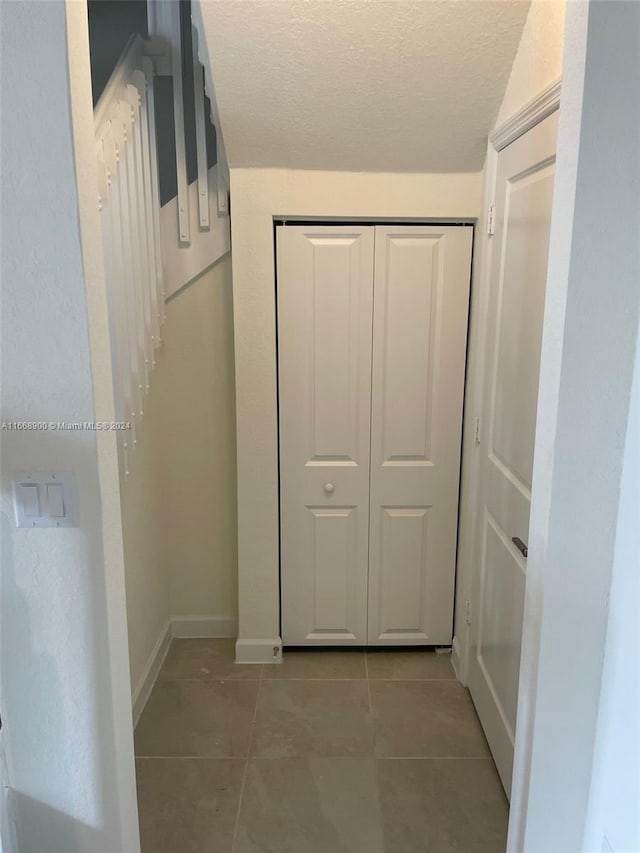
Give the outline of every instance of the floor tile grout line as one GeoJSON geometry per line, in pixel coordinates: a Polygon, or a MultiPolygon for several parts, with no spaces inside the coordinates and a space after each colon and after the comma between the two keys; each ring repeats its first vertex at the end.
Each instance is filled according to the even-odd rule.
{"type": "Polygon", "coordinates": [[[136,760],[185,760],[208,761],[234,761],[241,762],[246,760],[246,756],[230,755],[145,755],[135,755],[136,760]]]}
{"type": "Polygon", "coordinates": [[[429,682],[433,681],[453,683],[459,683],[455,677],[393,677],[373,676],[369,676],[369,680],[373,681],[404,682],[408,681],[413,682],[422,682],[426,681],[429,682]]]}
{"type": "MultiPolygon", "coordinates": [[[[379,756],[366,754],[359,755],[317,755],[261,756],[250,756],[251,760],[258,762],[265,761],[295,761],[301,758],[325,758],[333,760],[363,760],[371,758],[378,760],[414,760],[418,761],[443,760],[453,760],[493,761],[490,755],[453,756],[431,755],[409,756],[404,755],[398,756],[379,756]]],[[[219,761],[242,761],[247,762],[247,757],[229,755],[217,756],[200,756],[156,755],[152,756],[136,755],[135,761],[174,760],[219,761]]]]}
{"type": "MultiPolygon", "coordinates": [[[[366,681],[403,682],[437,682],[458,683],[456,677],[394,677],[366,676],[319,677],[291,676],[269,676],[264,678],[265,681],[320,681],[366,681]]],[[[194,682],[211,683],[215,682],[220,683],[249,683],[263,681],[258,677],[240,677],[208,676],[203,677],[193,676],[185,677],[164,677],[156,683],[194,682]]]]}
{"type": "Polygon", "coordinates": [[[298,677],[284,677],[268,676],[264,681],[363,681],[406,682],[437,682],[458,683],[456,677],[436,677],[414,678],[389,678],[372,676],[364,675],[366,676],[348,677],[325,677],[327,678],[298,676],[298,677]]]}
{"type": "Polygon", "coordinates": [[[260,681],[261,677],[228,676],[218,675],[209,675],[205,676],[178,676],[168,677],[164,676],[158,679],[156,683],[179,682],[195,681],[208,683],[213,682],[239,682],[239,683],[260,681]]]}
{"type": "Polygon", "coordinates": [[[240,791],[232,841],[230,853],[234,853],[239,826],[241,810],[248,771],[252,744],[257,716],[262,683],[264,676],[264,664],[261,664],[260,675],[256,697],[256,702],[253,715],[250,732],[244,771],[240,791]]]}
{"type": "Polygon", "coordinates": [[[351,682],[356,681],[361,682],[367,680],[366,674],[365,676],[349,677],[351,676],[337,677],[307,677],[303,676],[291,677],[279,677],[269,676],[265,678],[265,682],[284,682],[303,681],[326,682],[351,682]]]}
{"type": "Polygon", "coordinates": [[[367,655],[365,653],[365,669],[367,688],[369,709],[372,739],[372,755],[375,761],[376,741],[374,718],[371,691],[371,682],[369,674],[367,655]]]}
{"type": "Polygon", "coordinates": [[[443,760],[450,761],[492,761],[491,756],[480,756],[476,755],[466,756],[442,756],[438,755],[420,756],[407,756],[402,755],[398,756],[374,756],[376,760],[391,761],[403,760],[418,761],[439,761],[443,760]]]}

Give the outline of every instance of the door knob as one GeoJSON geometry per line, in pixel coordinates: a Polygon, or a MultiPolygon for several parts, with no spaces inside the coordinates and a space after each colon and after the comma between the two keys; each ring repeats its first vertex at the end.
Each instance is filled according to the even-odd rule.
{"type": "Polygon", "coordinates": [[[526,559],[528,555],[528,548],[526,544],[518,537],[512,537],[512,542],[518,549],[526,559]]]}
{"type": "Polygon", "coordinates": [[[333,494],[335,486],[331,483],[327,483],[325,484],[324,485],[324,490],[327,495],[333,494]]]}

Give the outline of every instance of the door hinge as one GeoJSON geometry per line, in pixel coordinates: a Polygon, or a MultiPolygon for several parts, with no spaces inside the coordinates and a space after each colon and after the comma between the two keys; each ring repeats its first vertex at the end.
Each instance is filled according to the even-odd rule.
{"type": "Polygon", "coordinates": [[[471,604],[470,600],[466,600],[465,603],[464,614],[465,612],[465,623],[467,626],[471,625],[471,604]]]}
{"type": "Polygon", "coordinates": [[[474,421],[474,441],[475,445],[480,445],[480,418],[475,416],[474,421]]]}
{"type": "Polygon", "coordinates": [[[492,237],[495,233],[495,205],[491,204],[488,210],[487,223],[487,234],[492,237]]]}

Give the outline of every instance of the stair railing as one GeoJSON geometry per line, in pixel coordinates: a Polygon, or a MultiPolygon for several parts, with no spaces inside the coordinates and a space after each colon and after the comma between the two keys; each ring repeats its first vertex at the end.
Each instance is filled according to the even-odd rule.
{"type": "Polygon", "coordinates": [[[118,430],[122,474],[128,477],[130,456],[137,443],[140,422],[144,414],[144,398],[150,387],[150,376],[155,364],[155,354],[162,341],[162,327],[165,317],[163,270],[160,240],[160,211],[153,89],[153,61],[145,55],[143,39],[136,35],[130,40],[94,110],[99,189],[99,200],[104,240],[110,331],[117,419],[130,428],[118,430]]]}
{"type": "Polygon", "coordinates": [[[145,41],[138,35],[131,37],[94,109],[100,209],[104,242],[114,389],[117,419],[128,426],[118,432],[121,477],[129,477],[131,456],[138,442],[145,401],[162,336],[166,300],[229,249],[228,171],[211,82],[204,74],[197,52],[197,32],[188,24],[193,44],[193,69],[197,154],[197,185],[190,190],[187,179],[184,145],[184,117],[182,109],[182,68],[180,11],[178,2],[149,2],[151,39],[145,41]],[[158,170],[154,84],[155,76],[173,76],[178,198],[161,209],[158,170]],[[217,162],[214,170],[208,170],[205,122],[209,120],[215,125],[217,162]],[[211,115],[205,116],[203,77],[212,103],[211,115]],[[210,211],[210,187],[215,201],[210,211]]]}

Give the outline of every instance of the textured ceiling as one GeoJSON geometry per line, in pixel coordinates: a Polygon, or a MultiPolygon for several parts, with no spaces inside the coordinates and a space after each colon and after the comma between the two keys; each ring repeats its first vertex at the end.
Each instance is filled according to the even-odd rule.
{"type": "Polygon", "coordinates": [[[200,8],[227,154],[231,166],[370,171],[446,172],[479,170],[483,164],[487,136],[496,118],[529,7],[529,0],[202,0],[200,8]]]}

